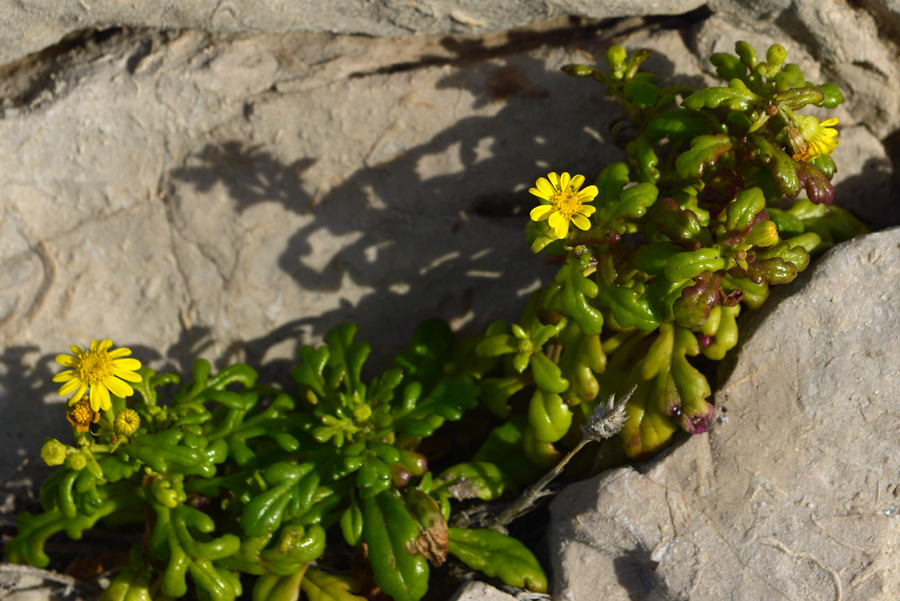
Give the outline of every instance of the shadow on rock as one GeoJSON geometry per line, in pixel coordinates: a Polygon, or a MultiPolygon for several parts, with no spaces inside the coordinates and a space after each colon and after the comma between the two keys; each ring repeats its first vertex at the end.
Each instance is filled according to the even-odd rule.
{"type": "MultiPolygon", "coordinates": [[[[524,53],[492,55],[476,41],[460,47],[458,40],[448,38],[443,45],[458,55],[454,68],[435,82],[435,89],[459,89],[472,105],[458,110],[477,110],[424,142],[384,156],[370,151],[362,167],[323,193],[310,194],[304,186],[304,172],[322,158],[305,157],[285,164],[264,147],[237,139],[207,146],[189,159],[191,166],[174,169],[170,176],[204,195],[219,181],[226,187],[239,213],[256,203],[277,202],[294,214],[312,218],[291,235],[277,264],[309,296],[332,294],[341,297],[336,308],[287,322],[264,336],[242,342],[230,351],[243,351],[247,361],[261,360],[272,347],[289,340],[318,337],[341,321],[359,322],[359,338],[373,343],[376,358],[402,351],[419,321],[432,317],[445,318],[464,334],[478,332],[496,318],[516,320],[529,292],[556,273],[528,251],[522,235],[534,200],[527,192],[537,177],[553,171],[594,175],[623,155],[610,142],[605,128],[621,110],[605,97],[604,87],[594,82],[565,77],[544,60],[524,53]],[[350,287],[363,291],[360,300],[347,300],[342,294],[350,287]],[[467,63],[465,56],[482,57],[467,63]]],[[[674,77],[674,65],[662,56],[654,56],[652,68],[664,82],[674,77]]],[[[581,38],[570,43],[590,47],[596,59],[565,56],[599,64],[606,44],[581,38]]]]}

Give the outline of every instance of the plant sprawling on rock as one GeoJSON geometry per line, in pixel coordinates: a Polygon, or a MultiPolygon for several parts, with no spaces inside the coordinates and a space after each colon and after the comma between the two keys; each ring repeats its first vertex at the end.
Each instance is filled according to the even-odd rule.
{"type": "MultiPolygon", "coordinates": [[[[545,251],[561,267],[551,283],[532,295],[518,324],[494,323],[484,333],[459,342],[444,322],[430,320],[419,327],[410,346],[383,374],[366,383],[361,373],[371,347],[354,339],[356,327],[344,324],[327,333],[322,347],[303,346],[291,375],[300,388],[295,395],[260,383],[247,365],[233,365],[212,376],[209,362],[196,361],[190,383],[173,374],[155,374],[106,340],[57,360],[72,369],[57,376],[63,394],[74,392],[66,418],[73,425],[74,445],[48,440],[41,454],[48,464],[61,466],[41,487],[42,515],[21,514],[18,535],[5,549],[8,559],[46,567],[45,541],[60,530],[75,539],[97,524],[146,523],[143,540],[131,549],[131,562],[104,593],[105,601],[177,598],[187,594],[189,577],[200,599],[235,600],[252,577],[254,600],[332,599],[350,601],[382,592],[398,601],[417,601],[427,592],[430,565],[440,566],[450,556],[508,585],[544,592],[548,581],[531,551],[502,530],[541,494],[533,487],[508,508],[470,506],[496,500],[536,481],[570,449],[569,457],[588,442],[616,434],[629,457],[642,459],[660,450],[678,430],[705,432],[712,413],[708,381],[687,359],[701,354],[715,361],[736,345],[741,305],[754,309],[767,299],[770,285],[792,281],[813,255],[861,231],[861,224],[832,204],[836,122],[796,113],[807,105],[832,108],[843,100],[833,83],[813,87],[775,45],[760,63],[750,46],[739,43],[736,56],[716,54],[712,61],[729,86],[705,88],[657,87],[652,76],[638,70],[650,53],[612,47],[607,54],[608,72],[575,64],[564,71],[603,82],[626,113],[611,129],[628,160],[607,166],[587,188],[583,176],[551,173],[530,190],[542,203],[532,211],[527,233],[533,252],[545,251]],[[479,405],[477,421],[493,420],[480,444],[436,475],[429,471],[428,441],[445,422],[460,420],[479,405]],[[632,391],[627,405],[599,402],[632,391]]],[[[541,489],[563,464],[535,485],[541,489]]]]}

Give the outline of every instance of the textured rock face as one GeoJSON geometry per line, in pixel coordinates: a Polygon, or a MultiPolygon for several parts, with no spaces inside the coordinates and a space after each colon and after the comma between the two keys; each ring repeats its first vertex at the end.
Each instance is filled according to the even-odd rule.
{"type": "Polygon", "coordinates": [[[896,599],[900,593],[900,558],[897,554],[900,500],[896,455],[900,400],[897,383],[900,373],[900,304],[895,285],[900,275],[900,229],[861,237],[832,251],[765,312],[755,315],[716,398],[720,419],[710,434],[691,438],[643,470],[621,468],[565,490],[552,504],[556,589],[560,599],[689,599],[699,601],[778,599],[896,599]]]}
{"type": "Polygon", "coordinates": [[[279,33],[310,32],[355,34],[399,38],[415,35],[462,34],[493,32],[529,25],[537,21],[570,15],[598,18],[607,18],[650,15],[680,14],[702,6],[703,0],[658,0],[636,3],[625,0],[593,0],[574,2],[566,0],[494,0],[490,2],[434,0],[411,2],[403,0],[322,0],[302,2],[287,0],[182,0],[176,3],[148,2],[121,2],[114,0],[30,0],[26,2],[0,0],[0,20],[4,25],[0,38],[0,65],[56,43],[71,32],[122,26],[166,30],[194,29],[211,33],[279,33]]]}
{"type": "Polygon", "coordinates": [[[482,582],[472,581],[461,586],[456,593],[449,601],[515,601],[514,597],[482,582]]]}

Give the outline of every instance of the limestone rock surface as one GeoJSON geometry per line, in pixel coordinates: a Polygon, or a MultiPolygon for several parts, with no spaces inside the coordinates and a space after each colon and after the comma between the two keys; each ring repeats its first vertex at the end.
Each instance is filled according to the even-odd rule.
{"type": "Polygon", "coordinates": [[[516,598],[493,587],[485,583],[477,581],[470,581],[460,587],[457,591],[448,601],[515,601],[516,598]]]}
{"type": "Polygon", "coordinates": [[[636,3],[625,0],[604,1],[538,0],[420,0],[413,2],[402,0],[319,0],[300,2],[289,0],[182,0],[178,2],[122,2],[115,0],[25,0],[1,0],[0,5],[0,20],[4,25],[0,38],[0,65],[55,44],[74,32],[122,27],[173,31],[190,29],[212,33],[293,33],[300,32],[356,34],[393,38],[421,35],[486,33],[527,26],[537,21],[570,15],[599,19],[631,16],[680,14],[703,6],[704,0],[658,0],[636,3]]]}
{"type": "Polygon", "coordinates": [[[647,466],[614,470],[564,490],[551,505],[556,599],[654,600],[687,599],[694,601],[785,599],[890,600],[900,597],[900,555],[898,549],[900,494],[897,465],[897,425],[900,421],[900,338],[900,301],[896,283],[900,278],[900,230],[894,229],[856,239],[833,250],[750,320],[736,359],[724,368],[724,380],[716,398],[718,421],[709,434],[694,436],[647,466]]]}

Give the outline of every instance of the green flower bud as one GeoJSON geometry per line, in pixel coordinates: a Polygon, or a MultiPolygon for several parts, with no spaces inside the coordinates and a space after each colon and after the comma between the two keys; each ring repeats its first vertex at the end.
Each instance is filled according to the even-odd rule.
{"type": "Polygon", "coordinates": [[[126,436],[129,436],[135,433],[139,428],[141,421],[137,411],[127,408],[118,413],[115,418],[114,425],[114,431],[118,434],[126,436]]]}
{"type": "Polygon", "coordinates": [[[51,438],[46,441],[42,447],[41,452],[41,457],[48,466],[57,466],[63,464],[66,458],[67,452],[67,447],[57,440],[51,438]]]}
{"type": "Polygon", "coordinates": [[[81,451],[74,453],[67,458],[67,463],[70,468],[75,471],[80,471],[84,469],[87,465],[87,459],[81,451]]]}
{"type": "Polygon", "coordinates": [[[748,234],[746,240],[747,243],[755,247],[767,247],[774,246],[779,240],[777,228],[774,222],[769,220],[765,220],[754,225],[748,234]]]}
{"type": "Polygon", "coordinates": [[[362,404],[354,408],[353,412],[354,418],[356,422],[364,422],[370,418],[372,414],[372,408],[367,404],[362,404]]]}

